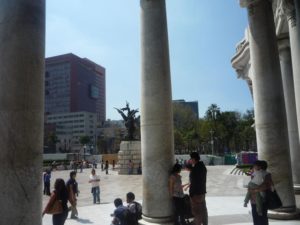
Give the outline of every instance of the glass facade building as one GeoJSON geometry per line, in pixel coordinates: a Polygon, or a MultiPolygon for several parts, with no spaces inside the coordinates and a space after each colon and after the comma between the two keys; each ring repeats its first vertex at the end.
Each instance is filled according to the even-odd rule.
{"type": "Polygon", "coordinates": [[[45,111],[46,115],[53,114],[85,111],[97,114],[97,122],[104,122],[106,118],[106,107],[105,74],[105,68],[85,58],[81,58],[73,54],[66,54],[63,55],[52,57],[46,59],[45,86],[45,111]]]}

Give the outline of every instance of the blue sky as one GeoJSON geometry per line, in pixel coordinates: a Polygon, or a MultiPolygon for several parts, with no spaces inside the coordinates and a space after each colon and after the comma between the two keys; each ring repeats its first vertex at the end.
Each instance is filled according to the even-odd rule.
{"type": "MultiPolygon", "coordinates": [[[[188,101],[198,101],[200,118],[202,117],[210,104],[215,103],[223,110],[237,110],[243,113],[253,107],[251,96],[245,81],[237,79],[236,73],[231,66],[230,60],[234,54],[236,45],[243,37],[247,22],[246,10],[241,8],[237,0],[166,0],[168,23],[168,28],[173,99],[184,99],[188,101]]],[[[80,57],[86,57],[106,68],[106,83],[107,119],[122,119],[113,107],[124,107],[127,100],[132,108],[140,108],[140,7],[139,0],[48,0],[46,12],[46,57],[73,52],[80,57]]]]}

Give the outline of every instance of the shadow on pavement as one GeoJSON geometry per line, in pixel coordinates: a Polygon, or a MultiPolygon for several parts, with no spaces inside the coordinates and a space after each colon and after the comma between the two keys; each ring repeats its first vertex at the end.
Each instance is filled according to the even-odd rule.
{"type": "Polygon", "coordinates": [[[93,222],[88,219],[85,219],[79,218],[75,220],[79,223],[86,224],[93,224],[93,222]]]}

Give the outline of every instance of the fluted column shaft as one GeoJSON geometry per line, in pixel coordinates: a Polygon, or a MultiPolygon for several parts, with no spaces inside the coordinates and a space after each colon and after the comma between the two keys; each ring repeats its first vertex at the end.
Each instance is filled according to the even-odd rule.
{"type": "Polygon", "coordinates": [[[287,126],[283,90],[275,29],[274,20],[271,1],[263,0],[252,1],[247,7],[250,33],[250,55],[253,72],[253,91],[255,118],[255,122],[257,141],[259,159],[266,160],[269,164],[269,169],[272,173],[274,182],[283,202],[284,206],[295,210],[295,196],[294,196],[288,138],[287,131],[287,126]]]}
{"type": "Polygon", "coordinates": [[[43,89],[45,36],[45,0],[1,0],[0,7],[0,191],[0,197],[1,201],[0,208],[0,224],[5,224],[16,225],[20,224],[25,225],[42,224],[41,216],[42,200],[42,185],[41,181],[42,167],[42,156],[44,93],[43,89]]]}
{"type": "Polygon", "coordinates": [[[278,45],[279,43],[279,52],[281,69],[283,85],[286,112],[287,116],[288,131],[290,152],[291,156],[291,163],[292,167],[293,181],[295,186],[300,186],[300,166],[299,162],[300,158],[300,146],[298,129],[296,109],[294,87],[292,66],[291,57],[291,53],[288,38],[284,38],[279,40],[278,45]]]}
{"type": "Polygon", "coordinates": [[[143,177],[143,214],[144,222],[148,222],[156,224],[162,224],[169,223],[172,213],[172,208],[171,199],[168,192],[168,180],[170,169],[174,161],[173,138],[171,85],[168,42],[167,25],[165,0],[140,0],[141,12],[141,46],[142,50],[141,93],[141,141],[142,155],[143,177]]]}
{"type": "MultiPolygon", "coordinates": [[[[294,0],[296,1],[289,0],[287,4],[286,5],[286,10],[289,28],[290,44],[291,48],[292,64],[294,84],[295,94],[296,107],[298,122],[298,129],[300,126],[300,63],[299,65],[300,59],[300,1],[298,0],[294,0]]],[[[299,177],[294,177],[295,181],[294,179],[295,186],[298,190],[299,191],[300,190],[299,181],[299,177]]],[[[293,160],[297,162],[299,162],[300,158],[292,158],[292,162],[293,160]]],[[[299,135],[299,139],[297,140],[300,140],[300,132],[299,135]]],[[[292,157],[294,157],[293,154],[292,157]]]]}

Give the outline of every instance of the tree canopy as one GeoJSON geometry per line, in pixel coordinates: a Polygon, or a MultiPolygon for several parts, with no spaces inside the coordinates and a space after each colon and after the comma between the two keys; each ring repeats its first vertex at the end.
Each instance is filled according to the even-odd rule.
{"type": "Polygon", "coordinates": [[[212,154],[223,155],[227,153],[233,153],[243,151],[256,150],[256,140],[255,131],[253,127],[254,121],[254,114],[253,110],[247,110],[245,114],[235,111],[226,111],[222,112],[220,108],[215,104],[211,104],[206,111],[204,118],[196,118],[195,115],[190,108],[175,103],[173,106],[174,134],[175,152],[178,154],[187,153],[195,150],[208,154],[212,154]]]}

